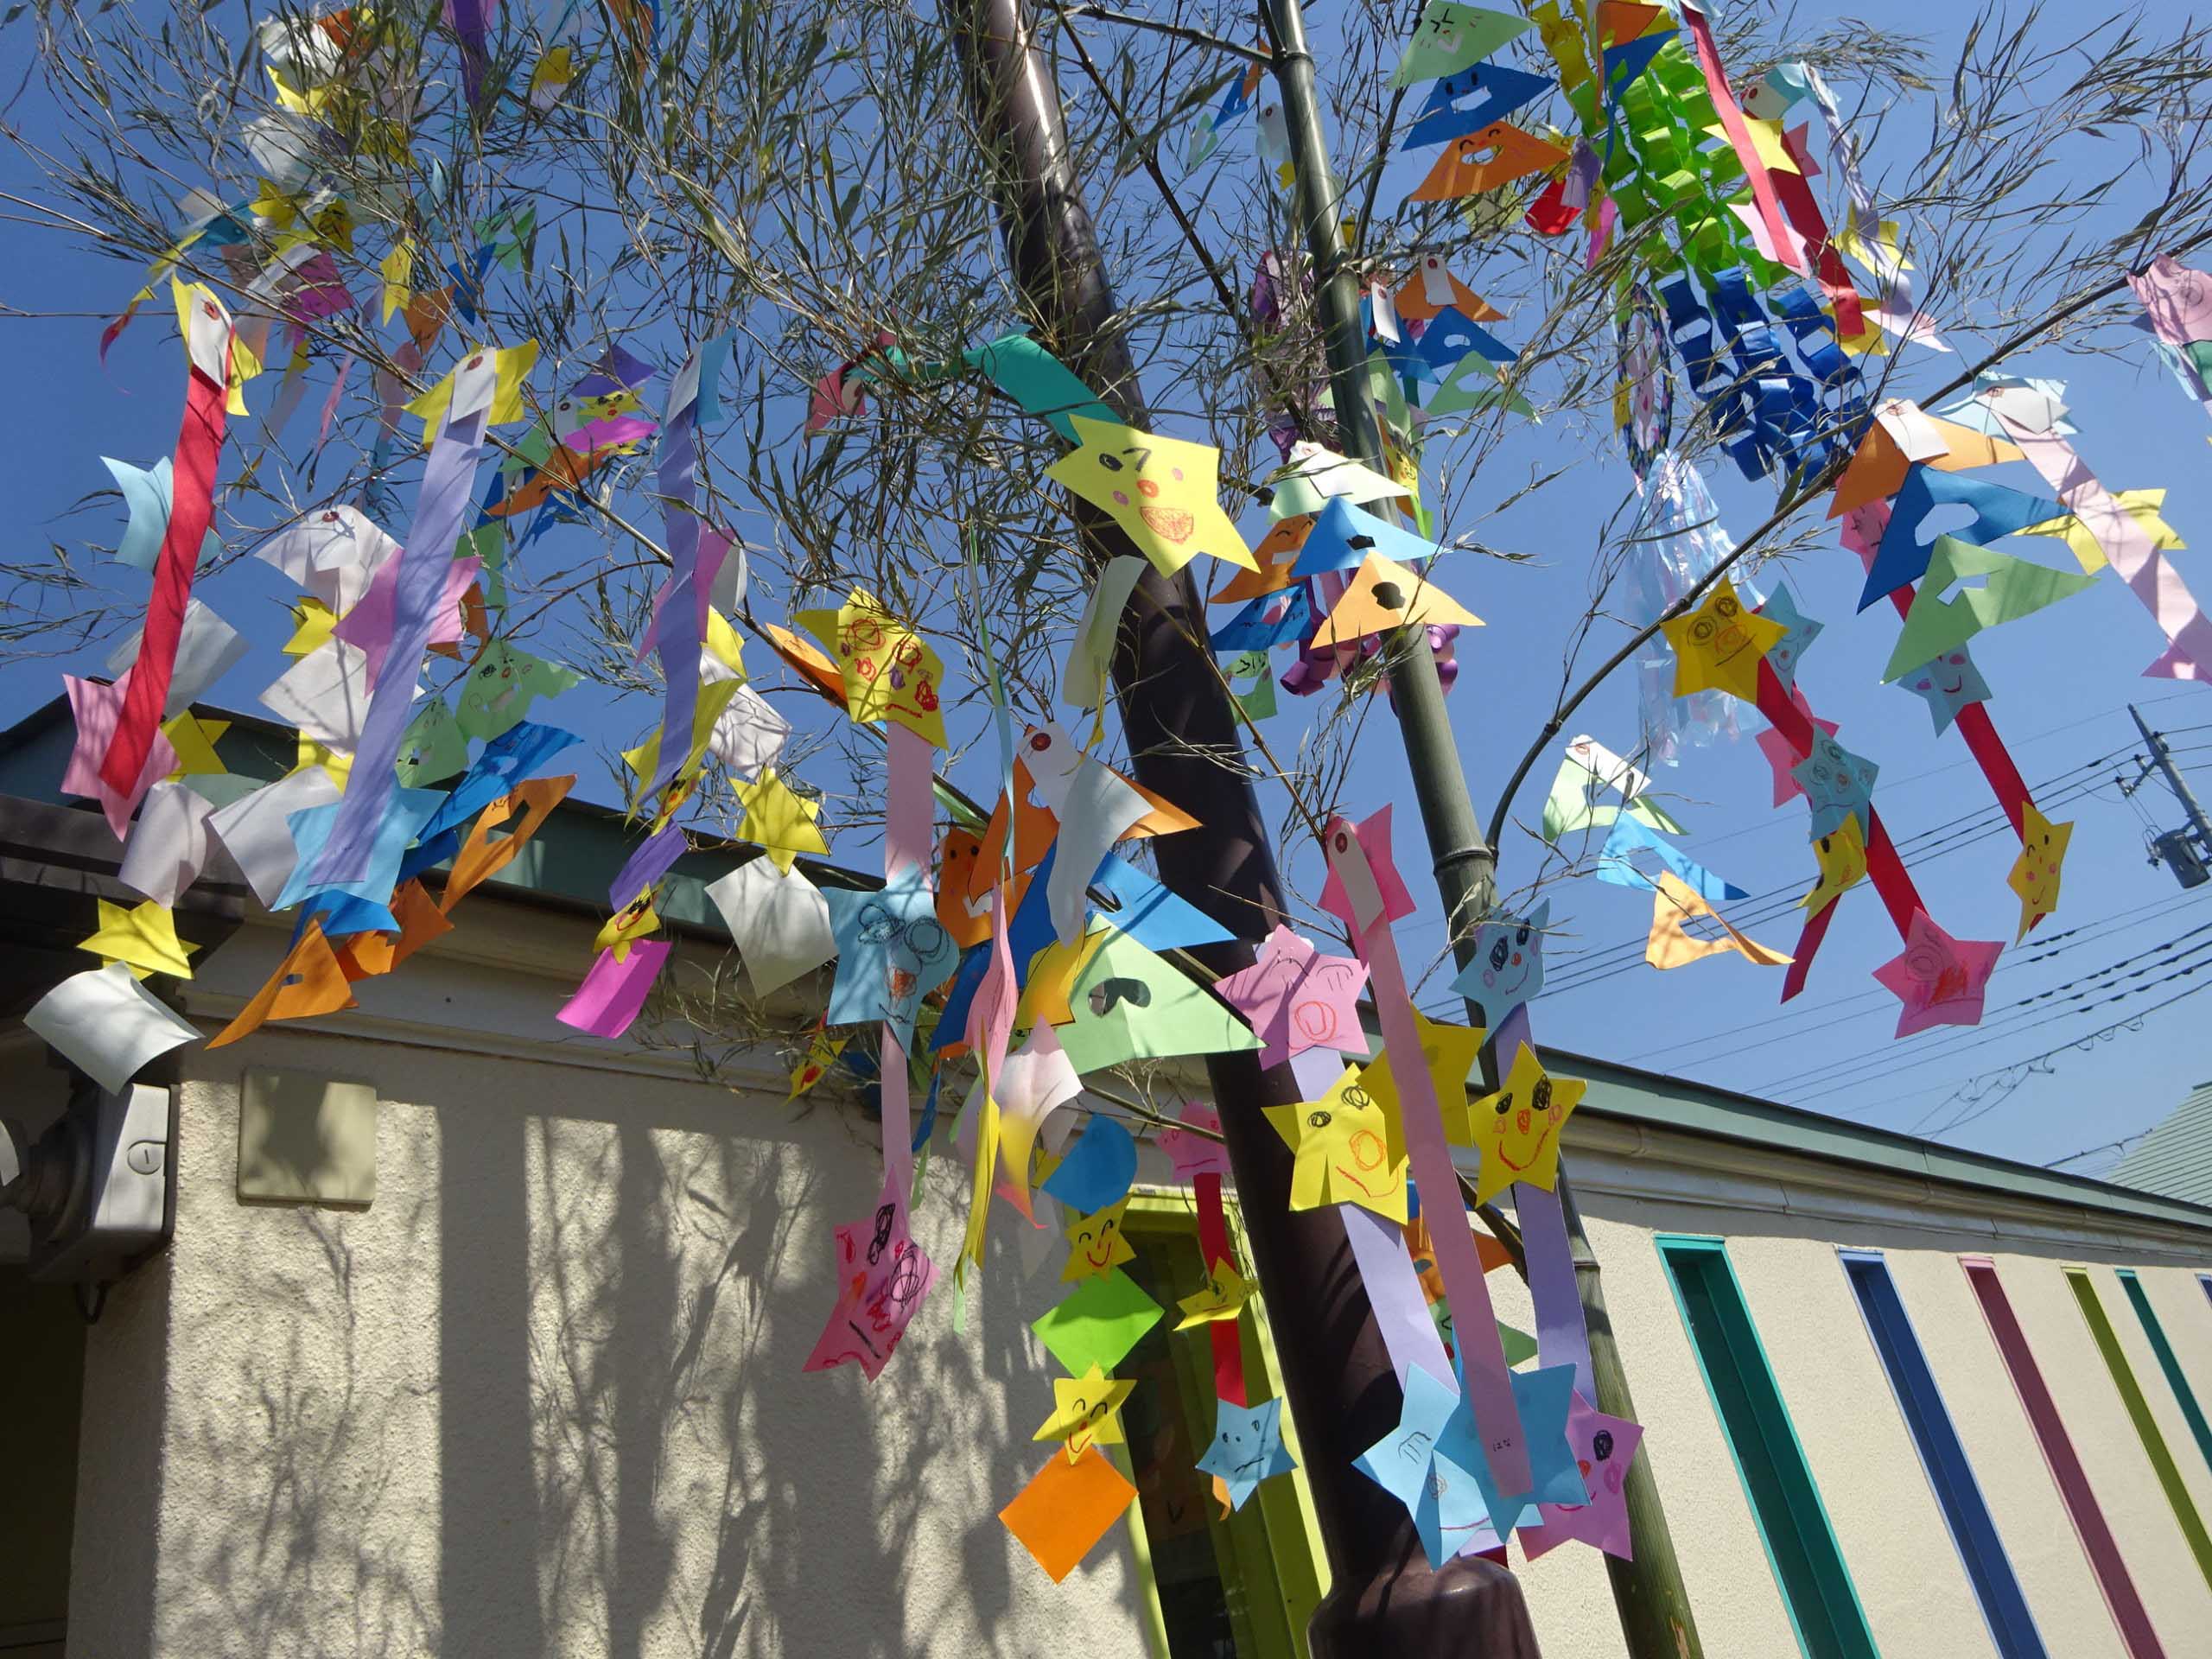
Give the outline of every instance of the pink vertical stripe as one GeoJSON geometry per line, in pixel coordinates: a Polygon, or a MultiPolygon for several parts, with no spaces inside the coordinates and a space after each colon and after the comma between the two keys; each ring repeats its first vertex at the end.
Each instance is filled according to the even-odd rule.
{"type": "Polygon", "coordinates": [[[2164,1654],[2088,1483],[2088,1478],[2004,1291],[1993,1262],[1985,1258],[1961,1257],[1961,1264],[1980,1301],[1992,1332],[2131,1659],[2164,1659],[2164,1654]]]}

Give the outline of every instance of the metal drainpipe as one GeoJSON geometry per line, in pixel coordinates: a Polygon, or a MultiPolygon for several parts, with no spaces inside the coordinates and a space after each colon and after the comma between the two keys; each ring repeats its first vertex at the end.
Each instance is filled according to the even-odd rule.
{"type": "MultiPolygon", "coordinates": [[[[1296,205],[1310,253],[1341,439],[1350,457],[1387,472],[1382,430],[1369,390],[1356,276],[1343,256],[1340,202],[1336,199],[1300,0],[1262,0],[1293,156],[1296,205]]],[[[1463,969],[1472,957],[1472,923],[1489,906],[1496,862],[1472,806],[1436,667],[1421,628],[1410,628],[1389,642],[1389,683],[1456,960],[1463,969]]],[[[1697,1659],[1702,1650],[1653,1475],[1649,1442],[1630,1467],[1624,1491],[1637,1554],[1631,1562],[1606,1556],[1618,1617],[1632,1659],[1697,1659]]],[[[1634,1404],[1606,1310],[1599,1264],[1588,1243],[1562,1160],[1558,1183],[1589,1335],[1599,1409],[1633,1421],[1634,1404]]],[[[1484,1073],[1496,1084],[1495,1052],[1484,1050],[1484,1073]]]]}

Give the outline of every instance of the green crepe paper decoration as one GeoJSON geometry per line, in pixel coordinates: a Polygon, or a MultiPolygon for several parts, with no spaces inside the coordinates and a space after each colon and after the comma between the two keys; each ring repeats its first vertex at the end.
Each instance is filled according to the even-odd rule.
{"type": "Polygon", "coordinates": [[[1083,1376],[1094,1364],[1110,1374],[1146,1332],[1163,1317],[1163,1309],[1117,1267],[1104,1274],[1085,1278],[1064,1300],[1033,1323],[1032,1327],[1060,1366],[1071,1376],[1083,1376]]]}
{"type": "Polygon", "coordinates": [[[1453,74],[1488,58],[1531,26],[1526,18],[1442,0],[1433,0],[1425,9],[1389,85],[1395,89],[1453,74]]]}
{"type": "Polygon", "coordinates": [[[1944,535],[1938,537],[1930,551],[1928,569],[1881,679],[1891,683],[1967,641],[1984,628],[2020,619],[2094,586],[2095,578],[2075,570],[2055,569],[1944,535]],[[1948,601],[1940,595],[1963,578],[1985,577],[1982,587],[1964,588],[1948,601]]]}
{"type": "Polygon", "coordinates": [[[1082,381],[1047,350],[1027,334],[1009,334],[983,346],[964,353],[964,361],[987,376],[1027,413],[1045,418],[1063,439],[1071,443],[1078,442],[1071,416],[1111,422],[1119,418],[1082,381]]]}
{"type": "Polygon", "coordinates": [[[1117,931],[1098,948],[1078,977],[1069,997],[1074,1022],[1058,1029],[1058,1039],[1069,1061],[1078,1073],[1088,1073],[1131,1059],[1258,1050],[1261,1039],[1224,1005],[1162,957],[1117,931]]]}

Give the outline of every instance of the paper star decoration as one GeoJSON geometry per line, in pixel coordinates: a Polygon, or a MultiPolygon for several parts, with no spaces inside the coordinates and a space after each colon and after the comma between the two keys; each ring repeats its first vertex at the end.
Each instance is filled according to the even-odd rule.
{"type": "Polygon", "coordinates": [[[1197,1460],[1197,1468],[1218,1478],[1228,1490],[1231,1508],[1240,1510],[1263,1480],[1292,1470],[1297,1465],[1282,1442],[1281,1433],[1281,1401],[1274,1398],[1248,1408],[1224,1400],[1217,1402],[1216,1432],[1205,1454],[1197,1460]]]}
{"type": "Polygon", "coordinates": [[[1176,1329],[1189,1329],[1199,1325],[1236,1319],[1254,1288],[1230,1260],[1224,1256],[1210,1263],[1205,1287],[1177,1302],[1183,1315],[1176,1329]]]}
{"type": "Polygon", "coordinates": [[[838,1224],[833,1230],[839,1291],[823,1330],[802,1370],[818,1371],[847,1363],[858,1363],[871,1382],[880,1373],[937,1279],[938,1271],[921,1246],[912,1239],[905,1206],[887,1182],[870,1220],[838,1224]]]}
{"type": "Polygon", "coordinates": [[[1873,976],[1899,998],[1904,1006],[1895,1035],[1900,1039],[1936,1024],[1976,1026],[1982,1017],[1986,983],[2003,947],[1999,942],[1959,941],[1917,909],[1914,913],[1902,954],[1873,970],[1873,976]]]}
{"type": "Polygon", "coordinates": [[[1662,629],[1677,657],[1673,695],[1679,698],[1708,688],[1726,691],[1747,702],[1757,702],[1758,664],[1789,633],[1784,625],[1746,610],[1732,581],[1724,577],[1693,612],[1666,620],[1662,629]]]}
{"type": "Polygon", "coordinates": [[[1475,936],[1473,961],[1454,980],[1451,988],[1481,1008],[1489,1029],[1497,1030],[1514,1011],[1535,997],[1543,983],[1542,938],[1548,924],[1548,898],[1522,918],[1505,917],[1483,924],[1475,936]]]}
{"type": "Polygon", "coordinates": [[[1313,1047],[1364,1056],[1369,1046],[1358,1016],[1357,998],[1367,980],[1367,967],[1355,958],[1325,955],[1287,926],[1278,924],[1262,943],[1257,959],[1251,966],[1215,982],[1215,988],[1247,1019],[1262,1042],[1261,1065],[1272,1067],[1313,1047]]]}
{"type": "Polygon", "coordinates": [[[1640,1444],[1643,1430],[1637,1423],[1602,1413],[1577,1395],[1570,1405],[1565,1434],[1588,1494],[1588,1502],[1581,1505],[1545,1504],[1540,1507],[1543,1525],[1521,1529],[1521,1541],[1531,1560],[1569,1539],[1587,1542],[1625,1560],[1632,1557],[1632,1539],[1624,1493],[1628,1469],[1640,1444]]]}
{"type": "Polygon", "coordinates": [[[161,730],[175,751],[177,764],[170,777],[226,774],[227,770],[213,747],[230,728],[232,721],[200,718],[188,709],[162,722],[161,730]]]}
{"type": "Polygon", "coordinates": [[[1815,916],[1868,874],[1864,835],[1856,815],[1846,817],[1840,827],[1815,839],[1813,844],[1819,869],[1819,880],[1801,904],[1815,916]]]}
{"type": "Polygon", "coordinates": [[[944,670],[941,658],[910,625],[896,617],[868,590],[855,589],[841,609],[800,612],[794,619],[830,649],[841,672],[844,700],[849,717],[859,722],[896,721],[938,747],[946,747],[947,737],[939,703],[944,670]]]}
{"type": "Polygon", "coordinates": [[[1432,1566],[1439,1568],[1489,1516],[1475,1472],[1486,1460],[1459,1393],[1419,1365],[1408,1368],[1400,1425],[1354,1460],[1356,1466],[1406,1504],[1432,1566]]]}
{"type": "Polygon", "coordinates": [[[1033,1440],[1065,1441],[1071,1463],[1094,1444],[1125,1444],[1125,1437],[1118,1413],[1135,1387],[1135,1379],[1117,1380],[1106,1377],[1099,1366],[1094,1363],[1080,1378],[1054,1378],[1056,1408],[1033,1436],[1033,1440]]]}
{"type": "Polygon", "coordinates": [[[836,972],[826,1014],[830,1025],[886,1022],[894,1029],[901,1047],[912,1050],[914,1023],[921,999],[950,975],[959,950],[936,918],[933,898],[920,866],[904,866],[876,892],[832,887],[823,892],[838,949],[836,972]]]}
{"type": "MultiPolygon", "coordinates": [[[[1414,1020],[1419,1035],[1422,1064],[1431,1077],[1435,1096],[1440,1105],[1448,1139],[1455,1144],[1468,1145],[1467,1085],[1486,1034],[1483,1029],[1432,1020],[1415,1009],[1414,1020]]],[[[1389,1156],[1394,1160],[1405,1156],[1402,1103],[1396,1084],[1393,1058],[1387,1047],[1363,1073],[1363,1084],[1384,1116],[1389,1156]]]]}
{"type": "Polygon", "coordinates": [[[1766,652],[1766,659],[1786,690],[1795,690],[1795,674],[1803,652],[1811,645],[1824,629],[1825,624],[1802,614],[1787,584],[1779,586],[1758,613],[1761,618],[1781,624],[1786,630],[1784,636],[1766,652]]]}
{"type": "Polygon", "coordinates": [[[1218,499],[1218,449],[1147,433],[1121,424],[1077,415],[1071,416],[1080,446],[1050,468],[1047,475],[1109,515],[1161,574],[1172,577],[1201,551],[1255,571],[1257,563],[1218,499]]]}
{"type": "Polygon", "coordinates": [[[1162,1131],[1157,1139],[1160,1147],[1170,1156],[1178,1185],[1188,1185],[1202,1173],[1228,1175],[1226,1148],[1219,1138],[1221,1121],[1214,1108],[1186,1102],[1177,1114],[1182,1123],[1192,1128],[1173,1128],[1162,1131]],[[1210,1134],[1193,1133],[1194,1129],[1206,1129],[1210,1134]]]}
{"type": "Polygon", "coordinates": [[[184,979],[193,977],[188,957],[201,947],[179,939],[172,911],[152,899],[130,908],[100,899],[97,901],[99,926],[94,933],[79,943],[79,947],[99,956],[104,963],[120,962],[128,966],[134,978],[142,979],[156,971],[184,979]]]}
{"type": "MultiPolygon", "coordinates": [[[[1772,771],[1772,805],[1780,806],[1804,793],[1791,771],[1800,758],[1789,739],[1777,729],[1770,726],[1758,734],[1755,741],[1772,771]]],[[[1838,722],[1814,717],[1801,690],[1793,690],[1790,695],[1793,705],[1819,730],[1832,735],[1840,729],[1838,722]]]]}
{"type": "Polygon", "coordinates": [[[1070,1243],[1070,1255],[1060,1276],[1065,1283],[1107,1274],[1120,1264],[1135,1259],[1135,1252],[1128,1241],[1123,1226],[1127,1199],[1113,1203],[1094,1214],[1073,1216],[1065,1229],[1070,1243]]]}
{"type": "Polygon", "coordinates": [[[1847,817],[1857,817],[1863,829],[1871,820],[1871,792],[1878,774],[1878,766],[1843,748],[1831,735],[1822,732],[1816,735],[1810,754],[1791,768],[1791,774],[1807,797],[1811,810],[1811,836],[1816,839],[1839,828],[1847,817]]]}
{"type": "Polygon", "coordinates": [[[2031,802],[2024,806],[2022,829],[2023,848],[2007,878],[2007,884],[2023,902],[2018,938],[2022,938],[2040,919],[2057,908],[2063,863],[2070,841],[2074,823],[2051,823],[2031,802]]]}
{"type": "Polygon", "coordinates": [[[1928,703],[1936,734],[1946,731],[1964,707],[1987,700],[1993,694],[1972,660],[1966,645],[1962,644],[1904,675],[1897,683],[1928,703]]]}
{"type": "Polygon", "coordinates": [[[1314,1209],[1325,1203],[1354,1203],[1402,1224],[1408,1217],[1407,1163],[1390,1161],[1382,1112],[1360,1084],[1361,1068],[1348,1065],[1333,1086],[1318,1101],[1263,1108],[1266,1116],[1295,1154],[1289,1206],[1294,1210],[1314,1209]]]}
{"type": "Polygon", "coordinates": [[[774,767],[764,767],[756,782],[740,785],[734,792],[745,810],[738,835],[763,846],[779,870],[789,872],[799,853],[825,856],[829,849],[816,823],[821,810],[818,802],[799,797],[785,784],[774,767]]]}
{"type": "Polygon", "coordinates": [[[1587,1090],[1586,1081],[1548,1076],[1528,1044],[1522,1043],[1500,1090],[1477,1101],[1468,1110],[1473,1141],[1483,1154],[1477,1185],[1477,1203],[1485,1203],[1517,1180],[1550,1191],[1555,1184],[1560,1129],[1587,1090]]]}

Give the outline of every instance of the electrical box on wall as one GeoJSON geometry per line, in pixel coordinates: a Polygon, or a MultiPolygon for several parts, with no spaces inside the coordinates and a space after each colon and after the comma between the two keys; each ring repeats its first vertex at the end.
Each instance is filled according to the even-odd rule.
{"type": "Polygon", "coordinates": [[[28,1269],[34,1281],[101,1285],[114,1281],[168,1238],[174,1221],[174,1103],[169,1088],[140,1083],[111,1093],[86,1081],[73,1092],[67,1109],[34,1142],[12,1122],[3,1125],[8,1145],[0,1173],[0,1202],[28,1216],[31,1240],[28,1269]]]}

